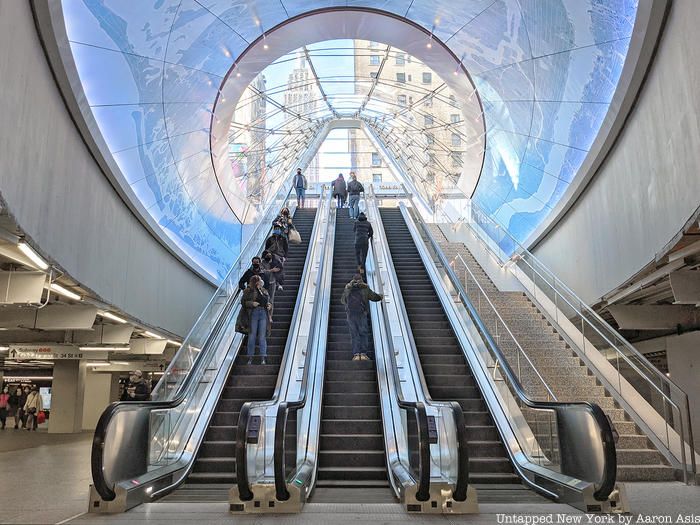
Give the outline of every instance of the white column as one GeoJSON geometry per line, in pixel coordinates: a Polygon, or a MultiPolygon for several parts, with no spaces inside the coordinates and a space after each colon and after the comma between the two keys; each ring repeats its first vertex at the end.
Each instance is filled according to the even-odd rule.
{"type": "Polygon", "coordinates": [[[82,430],[94,430],[101,415],[110,402],[113,373],[97,373],[89,370],[85,372],[84,393],[84,399],[82,413],[82,430]]]}
{"type": "Polygon", "coordinates": [[[51,408],[49,422],[49,433],[74,433],[81,432],[83,420],[83,407],[85,372],[85,363],[77,360],[57,360],[54,365],[53,374],[51,408]]]}

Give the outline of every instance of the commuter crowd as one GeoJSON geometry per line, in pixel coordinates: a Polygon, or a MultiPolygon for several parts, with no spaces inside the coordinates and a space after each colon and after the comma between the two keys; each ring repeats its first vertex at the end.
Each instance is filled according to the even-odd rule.
{"type": "MultiPolygon", "coordinates": [[[[243,292],[241,298],[241,309],[236,321],[236,331],[247,335],[246,355],[248,364],[254,364],[257,347],[261,365],[267,364],[267,339],[271,332],[276,292],[284,289],[285,282],[284,271],[290,244],[299,244],[303,240],[294,225],[289,208],[283,207],[273,222],[270,235],[265,243],[265,248],[261,255],[252,258],[251,265],[239,280],[238,287],[243,292]]],[[[373,229],[365,214],[359,208],[361,194],[365,192],[363,185],[358,181],[355,173],[351,172],[348,184],[341,173],[333,182],[332,192],[338,208],[348,207],[350,217],[353,221],[354,243],[357,271],[353,278],[345,287],[341,300],[346,309],[347,320],[351,335],[352,360],[369,360],[369,301],[381,301],[384,296],[374,293],[365,282],[365,264],[373,229]]],[[[295,191],[298,208],[304,209],[307,186],[306,178],[298,167],[291,184],[295,191]]]]}
{"type": "Polygon", "coordinates": [[[43,406],[42,399],[37,386],[17,386],[11,394],[9,391],[9,387],[5,386],[0,394],[0,418],[1,428],[5,430],[8,417],[14,420],[14,428],[19,429],[23,428],[29,431],[36,431],[39,424],[43,422],[45,415],[43,411],[43,406]]]}

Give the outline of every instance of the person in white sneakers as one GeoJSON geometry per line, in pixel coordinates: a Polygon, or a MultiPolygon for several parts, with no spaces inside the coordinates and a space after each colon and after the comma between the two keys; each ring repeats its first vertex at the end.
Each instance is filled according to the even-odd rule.
{"type": "Polygon", "coordinates": [[[377,302],[382,300],[384,296],[376,293],[370,289],[368,285],[362,280],[362,276],[359,273],[354,275],[353,279],[346,285],[340,302],[346,306],[347,320],[351,336],[352,349],[353,355],[352,360],[369,360],[368,354],[369,340],[369,301],[377,302]]]}

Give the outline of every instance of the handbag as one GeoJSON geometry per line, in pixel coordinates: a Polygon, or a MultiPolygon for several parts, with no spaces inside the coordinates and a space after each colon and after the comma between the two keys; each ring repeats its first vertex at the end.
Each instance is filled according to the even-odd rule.
{"type": "Polygon", "coordinates": [[[43,424],[46,420],[46,415],[44,411],[40,411],[37,415],[37,423],[39,424],[43,424]]]}
{"type": "Polygon", "coordinates": [[[289,231],[288,239],[291,244],[300,244],[302,241],[301,237],[299,233],[296,229],[293,229],[289,231]]]}

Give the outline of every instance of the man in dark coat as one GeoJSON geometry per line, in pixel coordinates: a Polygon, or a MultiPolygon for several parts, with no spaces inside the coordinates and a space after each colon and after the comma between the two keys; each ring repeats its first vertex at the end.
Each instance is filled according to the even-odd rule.
{"type": "Polygon", "coordinates": [[[365,192],[362,184],[358,181],[355,173],[351,171],[350,175],[351,179],[347,186],[348,198],[348,202],[350,217],[357,220],[359,213],[359,208],[360,194],[365,192]]]}
{"type": "Polygon", "coordinates": [[[365,263],[369,245],[369,241],[373,236],[373,230],[371,225],[364,213],[360,212],[357,221],[353,224],[355,251],[356,259],[359,273],[364,274],[365,272],[365,263]]]}
{"type": "Polygon", "coordinates": [[[355,274],[352,280],[346,285],[341,299],[341,303],[346,306],[347,320],[351,336],[352,348],[353,355],[352,360],[369,360],[367,353],[369,349],[369,301],[377,302],[383,300],[383,295],[378,294],[371,290],[367,284],[363,282],[361,275],[355,274]]]}
{"type": "Polygon", "coordinates": [[[239,280],[238,286],[240,290],[245,290],[247,284],[252,276],[255,275],[262,277],[264,287],[269,290],[269,280],[267,275],[262,266],[261,262],[261,258],[256,256],[252,258],[251,264],[252,263],[251,267],[247,270],[239,280]]]}

